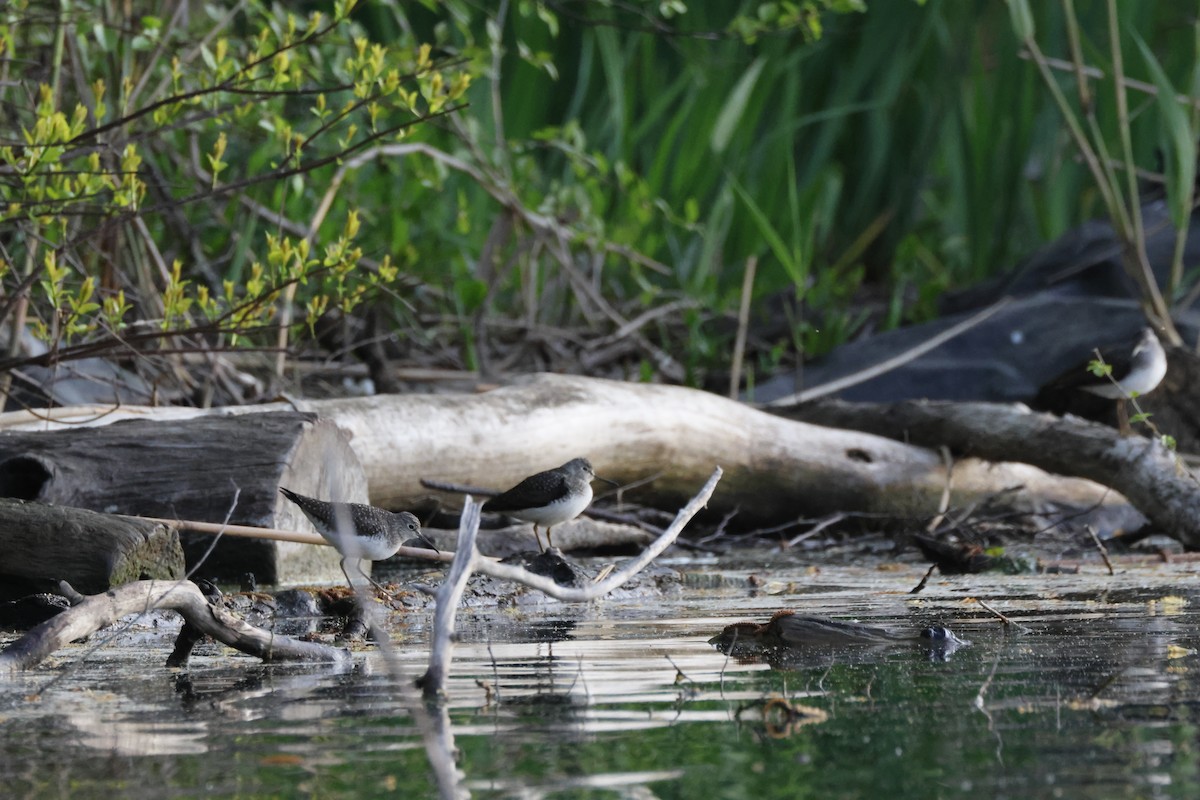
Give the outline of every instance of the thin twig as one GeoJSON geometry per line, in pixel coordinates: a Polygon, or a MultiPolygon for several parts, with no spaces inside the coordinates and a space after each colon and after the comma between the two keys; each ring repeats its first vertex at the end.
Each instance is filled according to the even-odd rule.
{"type": "Polygon", "coordinates": [[[767,407],[789,406],[826,396],[861,383],[898,368],[918,358],[970,329],[979,325],[1009,304],[1013,298],[1006,296],[966,319],[910,349],[869,367],[838,379],[767,403],[767,407]]]}
{"type": "Polygon", "coordinates": [[[917,585],[909,591],[909,594],[917,594],[923,591],[933,573],[937,568],[937,564],[935,563],[930,565],[928,569],[923,576],[917,585]]]}
{"type": "Polygon", "coordinates": [[[946,479],[937,512],[927,525],[927,532],[934,532],[942,521],[948,509],[953,485],[953,470],[954,462],[949,448],[943,445],[939,448],[946,474],[946,479]]]}
{"type": "Polygon", "coordinates": [[[1029,633],[1031,629],[1013,620],[981,599],[976,598],[975,602],[989,612],[996,616],[1004,625],[1013,627],[1024,633],[1029,633]]]}
{"type": "Polygon", "coordinates": [[[1110,576],[1116,575],[1106,547],[1099,538],[1093,525],[1085,525],[1085,529],[1091,538],[1105,565],[1110,576]]]}
{"type": "Polygon", "coordinates": [[[751,256],[746,263],[743,280],[738,317],[738,323],[730,371],[730,382],[729,397],[734,400],[738,399],[751,300],[757,265],[757,256],[751,256]]]}

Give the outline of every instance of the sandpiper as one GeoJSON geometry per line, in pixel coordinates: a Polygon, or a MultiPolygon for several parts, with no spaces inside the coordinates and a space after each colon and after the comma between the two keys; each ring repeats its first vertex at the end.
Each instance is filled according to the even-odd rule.
{"type": "Polygon", "coordinates": [[[1111,368],[1098,373],[1079,365],[1047,384],[1042,393],[1081,390],[1100,397],[1117,401],[1118,427],[1123,435],[1131,433],[1126,405],[1128,399],[1148,394],[1160,384],[1167,371],[1167,358],[1163,347],[1152,329],[1146,326],[1134,342],[1104,348],[1099,351],[1099,361],[1111,368]]]}
{"type": "Polygon", "coordinates": [[[545,526],[548,546],[552,547],[551,528],[555,525],[575,518],[587,508],[593,497],[591,481],[596,478],[591,462],[584,458],[575,458],[557,468],[538,473],[526,478],[509,490],[488,500],[483,506],[484,511],[499,512],[533,524],[535,536],[542,550],[538,527],[545,526]]]}
{"type": "MultiPolygon", "coordinates": [[[[353,588],[353,584],[346,570],[346,561],[352,557],[376,561],[391,557],[409,537],[415,537],[429,545],[428,539],[423,535],[418,518],[406,511],[395,513],[369,505],[351,503],[323,501],[296,493],[281,486],[279,491],[297,506],[311,522],[316,531],[342,554],[342,570],[353,588]]],[[[363,573],[371,582],[382,589],[379,584],[363,573]]]]}
{"type": "Polygon", "coordinates": [[[1105,398],[1123,400],[1133,396],[1145,395],[1157,387],[1167,372],[1166,354],[1159,340],[1151,328],[1146,327],[1140,333],[1132,348],[1108,348],[1100,352],[1101,359],[1112,368],[1110,376],[1087,375],[1090,379],[1080,384],[1078,388],[1105,398]]]}

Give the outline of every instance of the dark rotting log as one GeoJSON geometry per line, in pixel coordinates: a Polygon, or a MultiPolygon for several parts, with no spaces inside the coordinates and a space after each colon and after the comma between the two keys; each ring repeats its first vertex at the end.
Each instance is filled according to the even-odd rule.
{"type": "MultiPolygon", "coordinates": [[[[309,531],[301,514],[277,494],[281,483],[311,496],[366,503],[366,478],[345,434],[335,424],[310,413],[276,412],[250,415],[215,415],[183,420],[130,420],[103,426],[44,432],[11,432],[0,435],[0,495],[112,513],[309,531]]],[[[203,574],[234,579],[251,570],[265,583],[340,579],[339,558],[334,549],[262,540],[222,538],[204,561],[203,574]]],[[[189,568],[204,558],[213,540],[210,536],[184,533],[183,545],[189,568]]],[[[89,583],[88,590],[97,591],[108,586],[89,583]]],[[[7,533],[0,528],[0,553],[7,533]]],[[[8,571],[0,559],[0,572],[8,571]]]]}
{"type": "Polygon", "coordinates": [[[159,523],[77,509],[0,498],[0,574],[35,580],[50,578],[65,580],[86,593],[102,592],[113,586],[144,578],[175,580],[185,575],[184,558],[177,532],[159,523]]]}
{"type": "Polygon", "coordinates": [[[0,630],[15,631],[27,630],[53,617],[70,606],[69,600],[59,595],[48,593],[38,593],[19,598],[15,600],[0,603],[0,630]]]}

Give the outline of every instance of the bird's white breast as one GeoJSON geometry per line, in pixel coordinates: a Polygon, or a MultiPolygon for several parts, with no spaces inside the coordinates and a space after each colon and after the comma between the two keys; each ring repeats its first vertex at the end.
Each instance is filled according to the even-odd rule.
{"type": "Polygon", "coordinates": [[[1127,397],[1135,393],[1139,395],[1145,394],[1155,389],[1165,376],[1167,369],[1167,361],[1160,351],[1159,357],[1150,359],[1145,363],[1140,364],[1116,384],[1110,382],[1087,387],[1086,390],[1096,395],[1111,399],[1119,399],[1127,397]]]}
{"type": "Polygon", "coordinates": [[[544,507],[505,512],[512,516],[537,525],[550,526],[573,519],[583,512],[591,502],[593,495],[590,485],[585,484],[582,492],[570,494],[559,500],[544,507]]]}

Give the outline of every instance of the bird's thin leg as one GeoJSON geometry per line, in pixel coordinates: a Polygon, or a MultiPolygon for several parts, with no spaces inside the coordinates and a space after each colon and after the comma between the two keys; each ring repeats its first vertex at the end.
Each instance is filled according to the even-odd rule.
{"type": "Polygon", "coordinates": [[[538,525],[534,523],[534,532],[536,541],[541,552],[545,552],[545,548],[542,546],[538,529],[538,525]]]}
{"type": "Polygon", "coordinates": [[[551,537],[551,532],[552,526],[548,526],[546,531],[547,537],[547,549],[553,548],[551,537]]]}
{"type": "Polygon", "coordinates": [[[349,559],[347,557],[343,557],[340,563],[341,569],[347,580],[348,587],[353,591],[355,587],[346,566],[349,559]]]}
{"type": "MultiPolygon", "coordinates": [[[[381,584],[365,573],[361,567],[356,567],[357,572],[386,596],[389,598],[394,599],[392,594],[381,584]]],[[[346,568],[346,564],[349,558],[343,558],[341,563],[343,573],[346,577],[350,588],[353,590],[355,587],[346,568]]]]}
{"type": "Polygon", "coordinates": [[[394,597],[390,591],[386,587],[375,580],[369,575],[367,575],[360,567],[360,573],[385,596],[390,599],[394,599],[394,597]]]}

